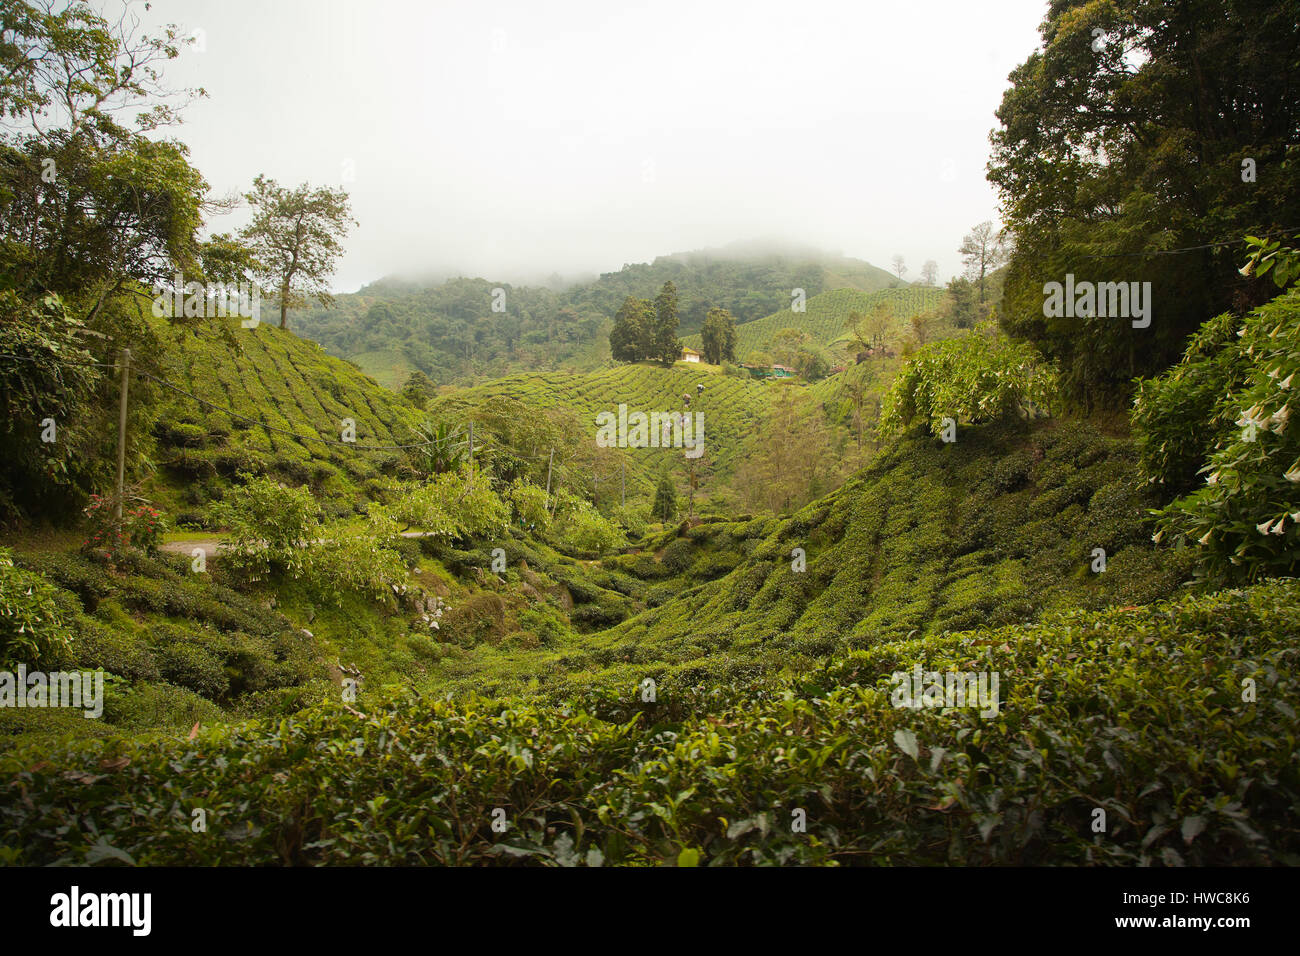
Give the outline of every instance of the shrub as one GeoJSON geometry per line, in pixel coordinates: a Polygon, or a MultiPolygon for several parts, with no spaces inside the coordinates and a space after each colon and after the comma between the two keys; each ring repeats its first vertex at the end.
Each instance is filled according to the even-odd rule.
{"type": "MultiPolygon", "coordinates": [[[[1300,290],[1294,290],[1247,315],[1235,337],[1222,344],[1225,328],[1223,317],[1212,320],[1179,366],[1140,393],[1141,404],[1135,418],[1148,449],[1166,434],[1166,413],[1193,434],[1212,435],[1213,446],[1200,472],[1206,475],[1205,485],[1162,509],[1156,538],[1197,548],[1203,574],[1218,582],[1250,581],[1273,575],[1292,575],[1300,568],[1300,427],[1289,428],[1289,419],[1300,407],[1300,290]],[[1202,394],[1205,381],[1220,387],[1227,381],[1227,398],[1206,412],[1208,398],[1202,394]],[[1217,352],[1202,358],[1208,339],[1220,344],[1217,352]]],[[[1150,480],[1158,481],[1177,474],[1194,452],[1184,441],[1164,457],[1149,452],[1144,460],[1150,480]]]]}
{"type": "Polygon", "coordinates": [[[1017,415],[1031,417],[1050,406],[1057,389],[1055,370],[1028,344],[1010,340],[1001,334],[980,330],[970,335],[941,340],[921,348],[902,368],[885,399],[879,427],[882,434],[895,433],[912,425],[914,421],[924,422],[933,436],[941,435],[943,418],[982,424],[1017,415]]]}
{"type": "Polygon", "coordinates": [[[0,547],[0,669],[11,669],[19,663],[36,667],[61,660],[72,646],[73,636],[66,611],[61,609],[57,590],[41,575],[15,566],[10,549],[0,547]]]}

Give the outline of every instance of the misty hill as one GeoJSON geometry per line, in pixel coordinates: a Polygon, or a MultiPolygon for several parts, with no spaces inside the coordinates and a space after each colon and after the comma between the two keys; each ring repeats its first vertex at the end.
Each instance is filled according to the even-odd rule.
{"type": "Polygon", "coordinates": [[[676,283],[680,300],[681,337],[698,332],[710,307],[728,308],[740,323],[763,318],[790,306],[792,290],[800,287],[810,299],[834,287],[873,292],[898,283],[890,274],[863,261],[808,249],[767,244],[740,244],[722,248],[662,256],[649,263],[635,264],[565,288],[513,284],[478,278],[457,278],[430,285],[398,278],[383,279],[353,294],[339,296],[333,308],[309,310],[291,317],[296,332],[320,342],[331,354],[352,360],[383,385],[396,389],[417,368],[438,384],[470,384],[519,370],[593,370],[608,363],[608,333],[612,317],[626,296],[652,298],[667,280],[676,283]]]}

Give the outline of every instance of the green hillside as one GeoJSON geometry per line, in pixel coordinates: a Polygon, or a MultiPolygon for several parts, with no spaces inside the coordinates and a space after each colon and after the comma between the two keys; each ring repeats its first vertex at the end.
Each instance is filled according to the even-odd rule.
{"type": "Polygon", "coordinates": [[[330,309],[310,309],[292,316],[292,326],[336,355],[352,360],[388,388],[417,368],[438,384],[472,384],[518,371],[590,371],[608,364],[608,333],[613,315],[627,296],[651,299],[668,280],[678,288],[682,335],[697,333],[709,308],[726,307],[740,321],[757,320],[789,305],[793,288],[803,288],[810,299],[828,289],[847,288],[870,293],[897,283],[887,272],[864,262],[808,248],[758,243],[738,243],[726,247],[667,255],[586,280],[540,286],[462,277],[432,282],[385,279],[338,298],[330,309]]]}
{"type": "Polygon", "coordinates": [[[811,663],[839,649],[869,647],[877,641],[1032,620],[1050,609],[1144,603],[1170,595],[1189,573],[1190,555],[1159,552],[1152,546],[1145,508],[1153,499],[1134,494],[1137,455],[1129,441],[1107,437],[1086,426],[1060,427],[1050,423],[1033,428],[968,428],[952,446],[927,438],[905,439],[843,486],[787,519],[715,520],[668,530],[639,553],[603,559],[601,565],[646,611],[609,630],[555,645],[523,658],[482,647],[457,668],[454,685],[463,690],[546,693],[558,699],[596,687],[612,689],[651,675],[660,682],[778,671],[801,659],[811,663]],[[1106,571],[1093,573],[1094,548],[1106,549],[1106,571]],[[806,571],[791,570],[794,548],[805,549],[806,571]]]}
{"type": "Polygon", "coordinates": [[[145,489],[180,521],[203,525],[205,507],[237,473],[270,474],[292,484],[307,484],[338,513],[352,513],[363,496],[358,490],[368,481],[397,466],[404,453],[367,446],[396,446],[414,441],[412,425],[421,419],[417,411],[348,364],[324,353],[318,345],[264,322],[254,330],[230,323],[228,339],[214,331],[178,337],[159,329],[164,351],[156,358],[160,381],[143,380],[158,402],[153,430],[157,443],[156,458],[161,470],[145,489]],[[355,422],[355,443],[342,442],[345,418],[355,422]]]}
{"type": "MultiPolygon", "coordinates": [[[[822,293],[807,300],[805,313],[795,313],[788,308],[757,320],[736,324],[737,338],[736,356],[738,361],[747,361],[750,354],[764,348],[780,330],[793,327],[809,333],[813,344],[836,353],[836,360],[842,360],[853,351],[848,345],[849,336],[845,324],[851,312],[869,313],[879,302],[888,302],[894,311],[897,321],[892,340],[896,349],[907,327],[907,320],[912,314],[936,308],[942,300],[944,290],[932,287],[908,286],[899,288],[888,288],[869,293],[843,288],[822,293]]],[[[686,345],[699,349],[702,343],[699,334],[683,338],[686,345]]]]}
{"type": "MultiPolygon", "coordinates": [[[[733,472],[745,439],[754,432],[771,402],[772,387],[746,377],[720,375],[715,368],[678,364],[669,368],[643,363],[574,374],[559,372],[517,374],[459,391],[430,403],[430,415],[455,417],[461,409],[482,404],[495,397],[509,398],[536,408],[562,410],[572,414],[584,425],[588,442],[595,442],[596,415],[603,411],[617,412],[620,403],[627,404],[629,411],[673,412],[684,408],[683,395],[691,395],[693,410],[704,415],[706,452],[700,460],[701,473],[725,478],[733,472]]],[[[643,448],[626,450],[629,487],[646,494],[655,474],[663,467],[681,468],[682,451],[643,448]]]]}

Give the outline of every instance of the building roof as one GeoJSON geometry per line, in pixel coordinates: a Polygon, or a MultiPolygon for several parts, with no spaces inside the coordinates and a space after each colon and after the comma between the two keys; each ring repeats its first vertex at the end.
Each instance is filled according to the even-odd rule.
{"type": "Polygon", "coordinates": [[[689,347],[683,347],[682,354],[691,354],[700,355],[701,353],[689,347]]]}

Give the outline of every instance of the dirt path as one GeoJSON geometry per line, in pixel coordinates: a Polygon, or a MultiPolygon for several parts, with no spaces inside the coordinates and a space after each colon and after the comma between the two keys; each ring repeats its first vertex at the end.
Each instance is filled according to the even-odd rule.
{"type": "MultiPolygon", "coordinates": [[[[195,548],[203,549],[206,558],[214,558],[225,546],[225,542],[210,538],[196,538],[196,539],[173,541],[164,543],[159,546],[160,550],[168,553],[179,554],[190,556],[195,548]]],[[[415,539],[432,535],[435,532],[417,531],[406,531],[400,533],[401,537],[415,539]]]]}

